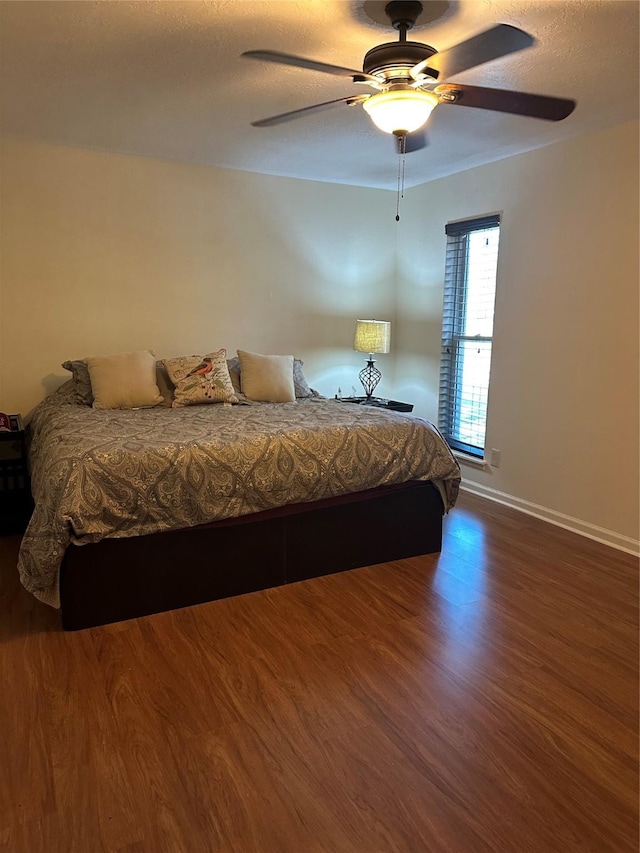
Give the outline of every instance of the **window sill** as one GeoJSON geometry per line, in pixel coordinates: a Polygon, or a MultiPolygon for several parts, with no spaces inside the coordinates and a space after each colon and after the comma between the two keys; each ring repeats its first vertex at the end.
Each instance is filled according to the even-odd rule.
{"type": "Polygon", "coordinates": [[[457,451],[453,451],[453,456],[457,459],[459,463],[483,470],[489,470],[489,465],[485,459],[465,454],[457,451]]]}

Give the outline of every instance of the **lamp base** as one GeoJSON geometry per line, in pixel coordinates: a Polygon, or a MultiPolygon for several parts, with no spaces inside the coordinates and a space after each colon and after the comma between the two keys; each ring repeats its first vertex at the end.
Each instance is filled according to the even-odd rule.
{"type": "Polygon", "coordinates": [[[367,400],[370,400],[376,387],[382,376],[381,372],[375,367],[375,361],[371,356],[367,362],[367,366],[359,372],[359,378],[363,386],[367,400]]]}

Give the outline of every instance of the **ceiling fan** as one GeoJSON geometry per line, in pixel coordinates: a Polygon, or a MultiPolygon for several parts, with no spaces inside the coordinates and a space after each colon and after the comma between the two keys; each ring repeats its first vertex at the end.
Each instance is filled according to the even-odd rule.
{"type": "Polygon", "coordinates": [[[514,114],[552,121],[559,121],[569,116],[576,106],[575,100],[443,81],[460,72],[533,45],[535,41],[531,35],[511,25],[499,24],[441,52],[426,44],[407,40],[407,32],[412,29],[423,10],[420,0],[391,0],[384,9],[394,29],[399,30],[399,41],[379,44],[366,53],[361,71],[271,50],[254,50],[243,52],[244,57],[298,67],[351,78],[353,83],[365,85],[377,90],[376,94],[354,94],[251,122],[254,127],[269,127],[341,104],[350,106],[361,104],[376,126],[397,138],[399,153],[414,151],[425,147],[427,140],[422,129],[434,108],[439,105],[458,105],[514,114]]]}

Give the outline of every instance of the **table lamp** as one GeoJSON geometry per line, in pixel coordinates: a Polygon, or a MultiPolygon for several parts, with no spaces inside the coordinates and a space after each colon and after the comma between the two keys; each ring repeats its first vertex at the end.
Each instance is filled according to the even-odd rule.
{"type": "Polygon", "coordinates": [[[369,358],[367,362],[367,366],[360,371],[359,376],[366,395],[366,399],[370,400],[377,385],[381,378],[382,374],[375,366],[374,354],[390,352],[390,321],[364,320],[357,319],[354,341],[354,351],[369,353],[369,358]]]}

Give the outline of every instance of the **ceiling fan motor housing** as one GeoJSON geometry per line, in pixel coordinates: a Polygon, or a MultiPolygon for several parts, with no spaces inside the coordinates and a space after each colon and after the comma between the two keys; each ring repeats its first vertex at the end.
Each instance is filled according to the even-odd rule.
{"type": "MultiPolygon", "coordinates": [[[[364,57],[363,68],[364,73],[382,75],[385,79],[402,78],[410,78],[409,69],[437,53],[436,49],[428,45],[417,42],[405,41],[399,42],[383,43],[369,50],[364,57]]],[[[425,69],[425,72],[431,76],[437,76],[436,72],[425,69]]]]}
{"type": "Polygon", "coordinates": [[[385,7],[385,12],[389,18],[393,27],[398,30],[404,29],[407,30],[413,28],[418,18],[423,10],[423,4],[418,0],[391,0],[385,7]]]}

